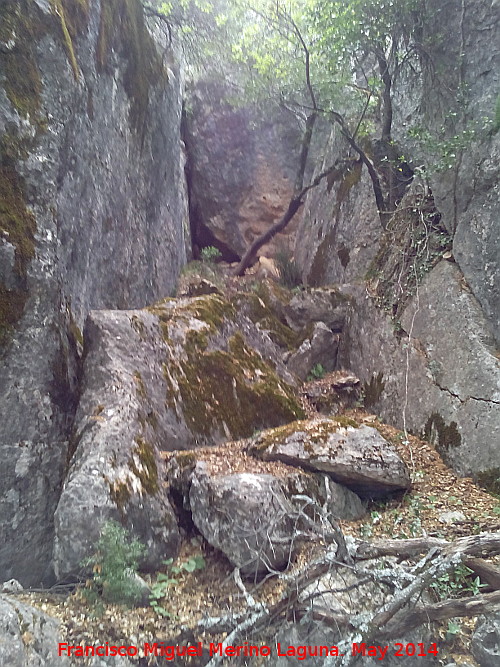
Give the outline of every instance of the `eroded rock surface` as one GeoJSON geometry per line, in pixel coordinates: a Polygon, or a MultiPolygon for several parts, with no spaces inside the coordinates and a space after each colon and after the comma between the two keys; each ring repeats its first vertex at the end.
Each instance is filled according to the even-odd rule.
{"type": "Polygon", "coordinates": [[[340,363],[352,369],[364,383],[365,404],[391,422],[401,426],[404,417],[409,428],[434,442],[444,459],[462,474],[488,474],[494,480],[499,463],[497,444],[500,440],[500,365],[492,332],[478,302],[467,286],[459,269],[453,262],[441,261],[425,278],[416,297],[409,301],[401,314],[400,329],[396,329],[389,316],[376,307],[364,288],[358,288],[356,303],[349,319],[339,353],[340,363]]]}
{"type": "Polygon", "coordinates": [[[59,622],[40,611],[12,597],[0,595],[0,664],[11,667],[50,667],[54,665],[61,665],[61,667],[68,667],[71,663],[67,657],[58,655],[58,642],[62,640],[60,636],[59,622]]]}

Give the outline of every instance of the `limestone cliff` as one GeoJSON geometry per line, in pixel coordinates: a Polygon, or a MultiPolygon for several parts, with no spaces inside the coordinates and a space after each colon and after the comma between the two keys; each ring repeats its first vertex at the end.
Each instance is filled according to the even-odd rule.
{"type": "Polygon", "coordinates": [[[70,451],[68,433],[77,398],[78,356],[82,343],[80,328],[89,309],[139,307],[171,293],[186,257],[189,238],[182,144],[180,138],[182,78],[171,44],[161,43],[161,32],[146,26],[141,7],[137,0],[5,0],[0,7],[0,387],[0,460],[0,570],[4,578],[15,576],[26,585],[49,581],[53,536],[53,517],[70,451]]]}
{"type": "MultiPolygon", "coordinates": [[[[498,240],[500,139],[495,111],[500,93],[500,26],[498,1],[469,1],[428,2],[429,19],[422,23],[420,39],[427,51],[418,71],[399,78],[393,92],[393,136],[405,157],[424,177],[417,177],[384,230],[379,220],[370,180],[358,162],[338,178],[322,185],[309,197],[298,233],[296,253],[306,284],[317,285],[334,282],[355,284],[350,291],[356,303],[340,355],[341,363],[353,369],[365,382],[366,401],[394,423],[422,433],[435,442],[448,461],[463,474],[475,473],[485,481],[495,481],[500,473],[500,371],[498,350],[500,338],[500,245],[498,240]]],[[[333,133],[325,159],[325,166],[348,149],[341,135],[333,133]]],[[[374,158],[377,136],[367,149],[374,158]]]]}

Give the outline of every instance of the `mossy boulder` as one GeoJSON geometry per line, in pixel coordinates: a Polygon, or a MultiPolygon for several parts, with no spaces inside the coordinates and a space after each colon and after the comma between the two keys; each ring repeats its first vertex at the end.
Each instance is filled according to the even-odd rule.
{"type": "Polygon", "coordinates": [[[303,413],[295,397],[294,380],[282,363],[280,348],[238,306],[219,295],[206,295],[190,299],[181,299],[158,305],[150,310],[158,317],[166,352],[163,364],[163,373],[166,384],[166,405],[188,431],[178,432],[178,438],[164,444],[164,449],[179,449],[251,435],[256,429],[282,424],[295,419],[303,413]]]}
{"type": "Polygon", "coordinates": [[[212,294],[190,298],[166,299],[145,310],[129,311],[92,311],[84,328],[85,349],[81,394],[72,438],[73,452],[68,475],[56,513],[55,569],[58,577],[75,571],[91,547],[103,522],[110,517],[120,520],[148,547],[143,567],[154,568],[166,557],[175,556],[179,539],[176,523],[163,482],[164,474],[161,450],[184,450],[250,435],[257,429],[286,423],[303,415],[294,393],[294,380],[282,364],[280,350],[254,323],[220,295],[212,294]],[[89,512],[94,517],[90,526],[88,520],[89,512]]]}
{"type": "Polygon", "coordinates": [[[325,472],[335,481],[346,486],[363,497],[380,497],[395,491],[409,490],[411,483],[408,469],[393,447],[374,428],[359,424],[353,420],[341,417],[337,419],[320,419],[298,422],[264,432],[254,438],[249,451],[255,456],[265,461],[279,461],[309,470],[325,472]]]}

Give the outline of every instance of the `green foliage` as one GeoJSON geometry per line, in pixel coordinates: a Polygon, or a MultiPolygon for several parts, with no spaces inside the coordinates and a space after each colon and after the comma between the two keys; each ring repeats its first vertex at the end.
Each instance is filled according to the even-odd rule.
{"type": "Polygon", "coordinates": [[[91,601],[100,600],[110,603],[123,604],[131,606],[138,601],[141,595],[141,587],[134,578],[137,571],[138,562],[146,548],[137,539],[130,540],[129,532],[118,523],[110,520],[105,523],[103,527],[93,555],[82,562],[82,566],[92,568],[93,578],[89,582],[83,594],[91,601]]]}
{"type": "Polygon", "coordinates": [[[217,247],[211,246],[207,246],[202,248],[200,254],[201,261],[207,263],[212,263],[221,258],[223,256],[217,247]]]}
{"type": "Polygon", "coordinates": [[[443,574],[439,577],[431,584],[431,588],[434,592],[438,600],[442,600],[480,594],[481,587],[484,587],[480,580],[479,576],[473,577],[474,572],[464,564],[459,564],[453,569],[443,574]]]}
{"type": "Polygon", "coordinates": [[[150,601],[151,606],[157,614],[163,617],[171,617],[170,612],[164,607],[162,602],[167,595],[169,586],[179,584],[179,577],[187,573],[191,573],[197,570],[204,569],[206,563],[202,555],[192,556],[192,557],[178,565],[173,565],[173,558],[162,561],[168,570],[167,573],[159,573],[156,582],[151,588],[150,601]]]}
{"type": "Polygon", "coordinates": [[[320,363],[316,363],[318,364],[314,365],[307,377],[308,382],[309,381],[321,379],[325,376],[326,371],[322,364],[320,363]]]}
{"type": "Polygon", "coordinates": [[[499,93],[496,100],[494,120],[493,129],[494,134],[500,130],[500,95],[499,93]]]}
{"type": "MultiPolygon", "coordinates": [[[[481,133],[481,127],[478,125],[470,126],[454,134],[450,135],[446,127],[446,123],[435,133],[430,132],[426,127],[416,125],[408,130],[408,136],[416,140],[425,151],[431,155],[433,159],[430,164],[426,168],[426,173],[438,173],[446,171],[455,167],[459,154],[468,149],[479,137],[481,133]]],[[[454,112],[450,112],[445,120],[456,120],[458,114],[454,112]]]]}
{"type": "Polygon", "coordinates": [[[450,636],[454,637],[462,632],[462,627],[460,623],[453,619],[449,619],[446,632],[447,636],[450,636]]]}
{"type": "Polygon", "coordinates": [[[287,288],[292,289],[302,286],[302,276],[299,267],[288,248],[281,248],[276,252],[275,261],[280,279],[280,283],[287,288]]]}

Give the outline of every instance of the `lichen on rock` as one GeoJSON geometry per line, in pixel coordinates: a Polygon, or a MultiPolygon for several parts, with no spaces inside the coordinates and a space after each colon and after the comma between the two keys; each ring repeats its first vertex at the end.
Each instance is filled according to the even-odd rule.
{"type": "Polygon", "coordinates": [[[299,421],[280,428],[261,433],[253,439],[248,452],[265,461],[279,461],[309,470],[325,472],[335,481],[344,485],[364,497],[379,497],[392,492],[411,488],[408,468],[389,443],[373,428],[344,417],[334,419],[318,419],[307,421],[299,421]]]}

